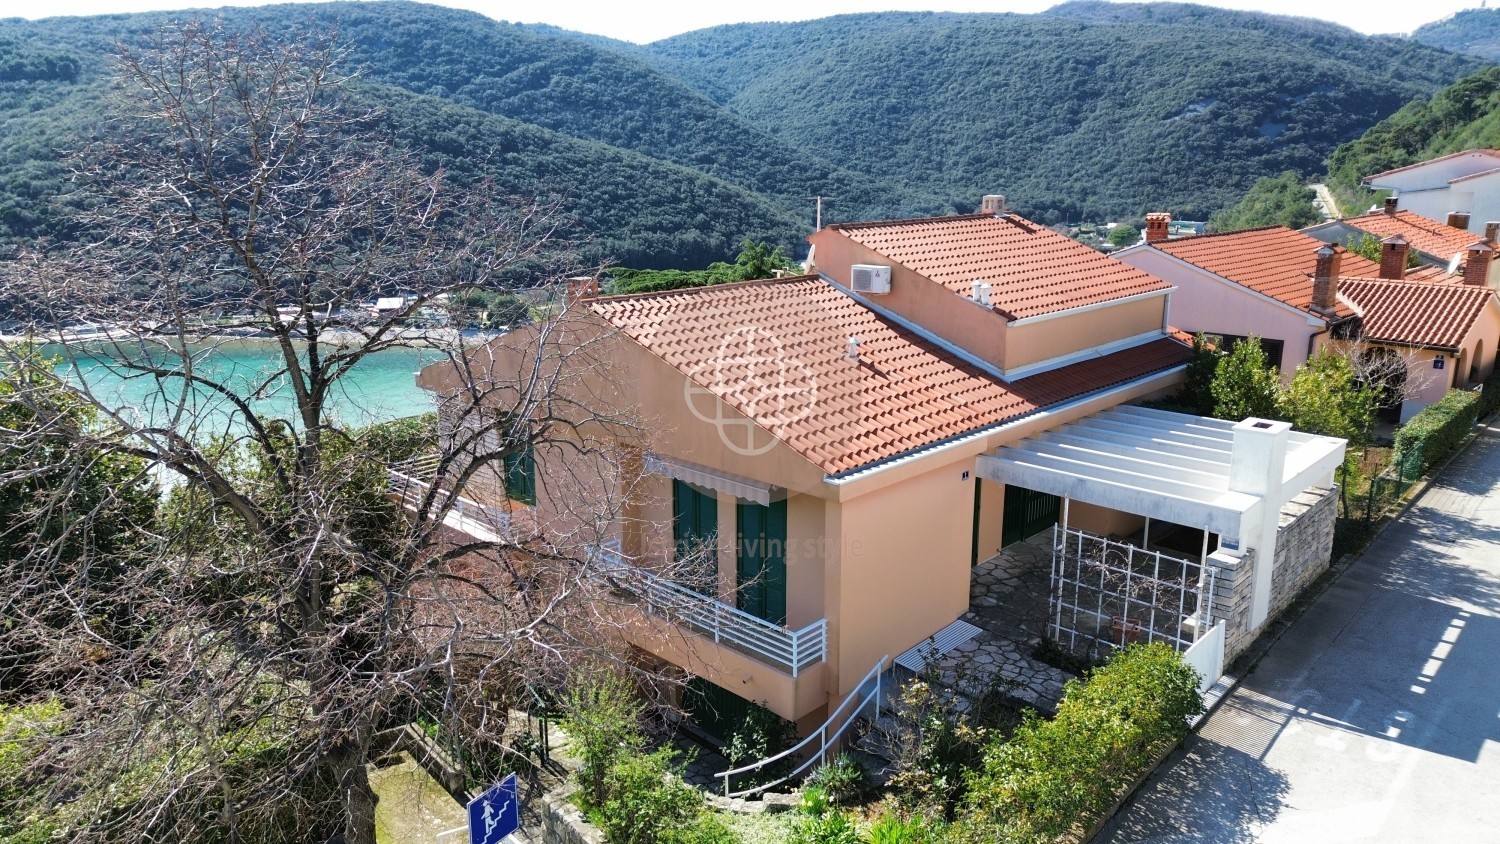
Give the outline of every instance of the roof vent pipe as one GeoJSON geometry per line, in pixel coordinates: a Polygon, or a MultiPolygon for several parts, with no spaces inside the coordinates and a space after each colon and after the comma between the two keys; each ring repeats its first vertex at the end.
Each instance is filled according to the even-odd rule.
{"type": "Polygon", "coordinates": [[[980,280],[971,281],[972,299],[975,303],[986,307],[990,307],[990,294],[993,286],[980,280]]]}
{"type": "Polygon", "coordinates": [[[859,363],[860,359],[858,348],[860,341],[858,337],[850,335],[848,339],[847,344],[847,349],[845,357],[850,360],[859,363]]]}

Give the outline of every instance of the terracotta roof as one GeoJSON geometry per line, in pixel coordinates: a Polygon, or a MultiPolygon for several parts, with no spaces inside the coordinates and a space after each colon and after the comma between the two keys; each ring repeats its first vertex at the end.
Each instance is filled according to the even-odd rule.
{"type": "Polygon", "coordinates": [[[1345,224],[1382,239],[1398,234],[1404,236],[1411,248],[1446,262],[1455,254],[1464,253],[1468,246],[1482,240],[1482,236],[1437,222],[1408,210],[1399,210],[1393,215],[1389,215],[1380,210],[1344,220],[1345,224]]]}
{"type": "Polygon", "coordinates": [[[1495,298],[1489,287],[1472,285],[1436,284],[1420,282],[1346,278],[1341,283],[1341,293],[1356,303],[1362,311],[1363,336],[1371,340],[1413,346],[1457,350],[1483,309],[1495,298]]]}
{"type": "MultiPolygon", "coordinates": [[[[1310,236],[1282,226],[1275,226],[1220,234],[1210,234],[1158,242],[1150,246],[1236,283],[1310,313],[1313,288],[1312,276],[1316,265],[1316,251],[1328,245],[1310,236]]],[[[1341,258],[1340,275],[1379,276],[1379,267],[1375,263],[1346,251],[1341,258]]],[[[1334,313],[1340,318],[1354,316],[1354,310],[1339,302],[1334,313]]]]}
{"type": "Polygon", "coordinates": [[[976,279],[992,284],[991,300],[996,310],[1015,320],[1171,288],[1168,283],[1135,268],[1126,266],[1083,244],[1015,214],[1000,216],[978,214],[919,219],[843,224],[828,227],[956,293],[968,296],[976,279]]]}
{"type": "MultiPolygon", "coordinates": [[[[589,307],[630,338],[751,419],[831,476],[846,473],[1071,399],[1179,365],[1188,356],[1184,345],[1166,338],[1008,383],[879,315],[814,275],[594,300],[589,307]],[[847,355],[849,336],[859,337],[857,361],[847,355]]],[[[711,408],[694,408],[706,419],[711,408]]]]}

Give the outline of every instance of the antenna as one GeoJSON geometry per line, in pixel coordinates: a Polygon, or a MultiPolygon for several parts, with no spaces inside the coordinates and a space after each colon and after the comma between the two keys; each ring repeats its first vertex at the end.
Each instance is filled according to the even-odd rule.
{"type": "Polygon", "coordinates": [[[823,203],[825,199],[832,199],[834,198],[822,195],[813,195],[805,198],[816,200],[816,224],[815,231],[820,231],[823,226],[822,222],[823,210],[823,203]]]}

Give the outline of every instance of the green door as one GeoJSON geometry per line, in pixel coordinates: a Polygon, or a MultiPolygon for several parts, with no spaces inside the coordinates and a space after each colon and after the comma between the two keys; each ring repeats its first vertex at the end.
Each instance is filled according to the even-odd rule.
{"type": "Polygon", "coordinates": [[[713,550],[716,544],[718,503],[715,495],[680,480],[673,479],[673,524],[676,562],[689,562],[688,570],[681,570],[678,579],[691,589],[714,596],[717,589],[717,556],[713,550]]]}
{"type": "Polygon", "coordinates": [[[701,677],[692,677],[683,689],[683,709],[699,729],[722,742],[726,741],[749,719],[752,703],[701,677]]]}
{"type": "Polygon", "coordinates": [[[1057,522],[1060,500],[1057,496],[1007,484],[1005,490],[1002,536],[1002,547],[1024,540],[1052,526],[1057,522]]]}
{"type": "Polygon", "coordinates": [[[785,551],[787,524],[786,500],[780,500],[765,506],[742,502],[737,505],[738,536],[737,591],[739,609],[779,625],[786,624],[786,572],[785,551]]]}

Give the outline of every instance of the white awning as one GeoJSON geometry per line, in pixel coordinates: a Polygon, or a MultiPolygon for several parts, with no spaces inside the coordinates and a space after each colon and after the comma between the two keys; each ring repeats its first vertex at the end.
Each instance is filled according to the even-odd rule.
{"type": "Polygon", "coordinates": [[[1108,508],[1210,531],[1229,538],[1239,538],[1244,516],[1264,504],[1273,514],[1304,489],[1324,483],[1343,459],[1345,441],[1292,431],[1287,436],[1282,485],[1262,496],[1229,490],[1235,422],[1130,406],[1119,406],[1043,433],[979,457],[976,472],[981,477],[1108,508]]]}
{"type": "Polygon", "coordinates": [[[770,485],[715,470],[696,464],[648,453],[644,458],[644,468],[646,473],[663,475],[730,495],[765,506],[770,504],[772,489],[770,485]]]}

